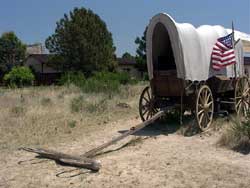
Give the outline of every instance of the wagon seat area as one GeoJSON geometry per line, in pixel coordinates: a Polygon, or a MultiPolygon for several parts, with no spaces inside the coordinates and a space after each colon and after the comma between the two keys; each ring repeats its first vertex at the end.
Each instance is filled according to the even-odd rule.
{"type": "Polygon", "coordinates": [[[175,60],[171,44],[170,38],[168,32],[166,28],[163,24],[159,22],[156,25],[153,32],[152,43],[152,50],[153,72],[153,78],[151,81],[151,86],[155,95],[158,97],[176,97],[180,96],[183,88],[183,83],[181,79],[177,78],[177,73],[175,60]]]}

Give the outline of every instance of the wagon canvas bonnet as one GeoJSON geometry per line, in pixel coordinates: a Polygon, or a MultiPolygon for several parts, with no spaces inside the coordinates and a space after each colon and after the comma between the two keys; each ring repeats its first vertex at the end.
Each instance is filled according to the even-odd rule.
{"type": "MultiPolygon", "coordinates": [[[[190,24],[186,23],[177,23],[170,15],[161,12],[152,18],[148,26],[146,38],[147,44],[147,63],[150,80],[153,78],[154,62],[162,60],[160,59],[168,58],[173,59],[176,67],[177,77],[185,80],[196,81],[200,81],[205,80],[216,75],[223,75],[230,78],[235,76],[234,65],[228,66],[218,71],[213,70],[211,64],[211,55],[213,47],[218,38],[225,36],[231,33],[232,29],[225,29],[224,27],[217,25],[216,26],[204,25],[197,28],[190,24]]],[[[236,72],[237,76],[242,76],[244,72],[243,55],[243,45],[240,40],[235,47],[236,65],[236,72]]],[[[239,31],[235,31],[235,41],[245,36],[239,31]]]]}

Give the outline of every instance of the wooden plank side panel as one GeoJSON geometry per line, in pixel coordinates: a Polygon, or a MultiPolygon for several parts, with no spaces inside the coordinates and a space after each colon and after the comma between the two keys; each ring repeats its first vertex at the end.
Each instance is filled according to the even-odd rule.
{"type": "Polygon", "coordinates": [[[156,96],[162,97],[181,96],[184,86],[183,85],[183,81],[180,79],[175,75],[160,74],[159,72],[156,72],[152,81],[153,90],[156,96]]]}

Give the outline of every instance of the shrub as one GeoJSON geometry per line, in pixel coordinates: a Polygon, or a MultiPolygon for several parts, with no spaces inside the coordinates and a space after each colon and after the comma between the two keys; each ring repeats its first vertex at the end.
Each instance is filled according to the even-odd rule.
{"type": "Polygon", "coordinates": [[[77,86],[87,93],[101,93],[99,92],[108,93],[115,93],[119,92],[120,88],[120,85],[133,84],[137,82],[136,80],[132,80],[128,74],[126,73],[103,72],[97,72],[87,79],[85,79],[84,74],[80,72],[68,72],[62,76],[59,82],[62,85],[68,85],[73,84],[77,86]]]}
{"type": "Polygon", "coordinates": [[[59,84],[62,85],[68,85],[73,84],[79,87],[83,86],[85,82],[85,77],[83,73],[78,71],[79,72],[68,72],[62,75],[59,81],[59,84]]]}
{"type": "Polygon", "coordinates": [[[68,126],[71,128],[75,128],[77,123],[77,121],[73,120],[72,120],[68,122],[68,126]]]}
{"type": "Polygon", "coordinates": [[[83,91],[87,93],[117,93],[119,90],[120,83],[116,80],[99,80],[93,77],[86,80],[86,81],[82,88],[83,91]]]}
{"type": "Polygon", "coordinates": [[[6,81],[9,86],[14,87],[16,86],[21,87],[27,85],[31,85],[35,77],[34,76],[32,72],[28,67],[20,66],[21,67],[16,67],[12,68],[12,70],[4,76],[4,81],[6,81]]]}
{"type": "Polygon", "coordinates": [[[240,119],[232,119],[232,125],[228,128],[225,130],[220,139],[219,142],[220,145],[225,146],[231,149],[244,153],[249,153],[250,151],[250,118],[249,115],[245,121],[241,121],[240,119]]]}
{"type": "Polygon", "coordinates": [[[97,93],[101,92],[108,93],[115,93],[120,91],[120,85],[131,84],[136,83],[136,81],[131,79],[129,75],[127,73],[123,73],[105,72],[96,72],[93,76],[86,80],[86,81],[82,88],[84,92],[92,92],[97,93]]]}

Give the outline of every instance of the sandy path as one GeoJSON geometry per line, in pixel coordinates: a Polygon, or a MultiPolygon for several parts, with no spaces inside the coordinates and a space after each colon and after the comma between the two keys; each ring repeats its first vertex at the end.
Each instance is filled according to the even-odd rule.
{"type": "MultiPolygon", "coordinates": [[[[91,173],[86,170],[78,170],[62,174],[57,177],[56,174],[74,169],[70,167],[65,167],[58,165],[51,161],[45,161],[41,163],[33,164],[30,163],[39,161],[29,161],[18,165],[17,163],[21,160],[33,159],[35,155],[20,151],[16,151],[8,153],[1,153],[0,158],[0,187],[186,187],[230,187],[234,188],[239,187],[250,187],[250,155],[244,155],[215,146],[217,136],[200,136],[186,137],[176,134],[162,135],[159,130],[146,129],[141,135],[155,134],[155,136],[143,140],[125,148],[99,156],[103,166],[98,173],[91,173]],[[77,174],[82,173],[81,175],[69,178],[69,177],[77,174]]],[[[50,148],[69,153],[80,154],[89,149],[108,140],[114,135],[118,135],[117,130],[125,130],[140,121],[135,119],[114,122],[104,126],[92,133],[85,133],[73,143],[62,143],[56,148],[50,148]]],[[[131,139],[131,137],[111,148],[115,149],[131,139]]]]}

